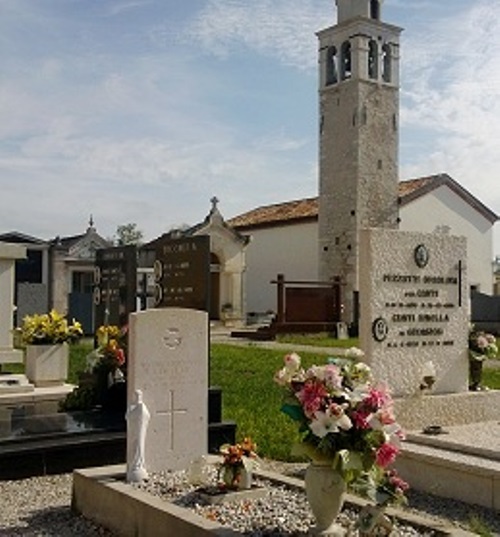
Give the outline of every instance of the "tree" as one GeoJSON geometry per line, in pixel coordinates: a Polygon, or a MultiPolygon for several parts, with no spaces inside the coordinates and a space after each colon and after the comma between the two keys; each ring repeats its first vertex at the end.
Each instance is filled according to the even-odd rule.
{"type": "Polygon", "coordinates": [[[116,232],[116,242],[115,240],[117,246],[134,245],[140,245],[142,241],[143,237],[143,232],[137,228],[137,223],[127,223],[129,224],[118,225],[116,232]]]}

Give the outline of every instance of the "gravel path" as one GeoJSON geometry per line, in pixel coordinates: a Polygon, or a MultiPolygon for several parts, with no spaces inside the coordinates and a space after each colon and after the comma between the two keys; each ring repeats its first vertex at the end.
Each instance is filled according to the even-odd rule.
{"type": "MultiPolygon", "coordinates": [[[[117,537],[110,532],[75,514],[70,511],[72,478],[71,473],[62,475],[38,477],[15,481],[0,481],[0,537],[22,536],[27,537],[97,537],[117,537]]],[[[412,512],[428,516],[437,521],[447,521],[448,525],[470,530],[470,523],[478,520],[480,526],[490,531],[482,535],[500,536],[500,513],[487,509],[414,492],[409,495],[412,512]]],[[[285,464],[273,461],[266,461],[263,468],[298,477],[303,475],[304,465],[285,464]]],[[[423,531],[420,535],[426,535],[423,531]]]]}
{"type": "Polygon", "coordinates": [[[0,481],[0,537],[22,536],[27,537],[92,537],[96,536],[105,537],[113,537],[112,533],[71,512],[70,508],[71,500],[72,474],[68,474],[39,477],[13,481],[0,481]]]}

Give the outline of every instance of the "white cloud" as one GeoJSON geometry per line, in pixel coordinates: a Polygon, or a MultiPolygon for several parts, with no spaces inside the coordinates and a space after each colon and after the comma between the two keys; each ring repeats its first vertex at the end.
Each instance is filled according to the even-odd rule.
{"type": "Polygon", "coordinates": [[[414,127],[427,134],[427,138],[432,141],[427,148],[427,154],[417,154],[403,165],[404,176],[416,176],[431,173],[447,172],[496,212],[500,212],[500,195],[497,172],[500,166],[500,155],[498,148],[500,139],[500,82],[500,4],[492,0],[481,0],[460,10],[450,10],[448,16],[439,19],[429,25],[425,38],[415,35],[404,46],[403,105],[402,112],[403,138],[407,132],[409,143],[414,127]]]}
{"type": "Polygon", "coordinates": [[[204,50],[220,56],[227,56],[233,48],[242,45],[269,57],[276,57],[285,64],[307,70],[315,68],[317,43],[314,33],[319,29],[334,23],[333,9],[326,7],[330,2],[317,0],[306,2],[302,0],[253,0],[251,3],[243,0],[208,0],[207,4],[187,30],[190,37],[199,41],[204,50]]]}

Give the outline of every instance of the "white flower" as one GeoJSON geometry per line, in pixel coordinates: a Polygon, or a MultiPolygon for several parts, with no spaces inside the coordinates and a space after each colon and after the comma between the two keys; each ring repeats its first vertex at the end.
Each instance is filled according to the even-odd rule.
{"type": "Polygon", "coordinates": [[[356,359],[360,359],[364,357],[365,353],[360,349],[356,347],[352,347],[348,349],[347,350],[345,354],[346,357],[356,359]]]}
{"type": "Polygon", "coordinates": [[[284,386],[292,380],[293,374],[286,368],[282,368],[282,369],[276,372],[274,376],[274,381],[279,385],[284,386]]]}
{"type": "Polygon", "coordinates": [[[314,418],[311,422],[309,426],[312,432],[317,436],[321,438],[325,437],[329,433],[335,433],[339,431],[339,429],[348,430],[352,427],[352,423],[349,417],[344,412],[340,406],[336,405],[336,409],[329,408],[326,412],[318,411],[314,414],[314,418]]]}
{"type": "Polygon", "coordinates": [[[293,352],[289,354],[284,357],[285,366],[285,370],[286,369],[290,371],[298,371],[300,368],[301,363],[301,359],[299,355],[298,354],[293,352]]]}

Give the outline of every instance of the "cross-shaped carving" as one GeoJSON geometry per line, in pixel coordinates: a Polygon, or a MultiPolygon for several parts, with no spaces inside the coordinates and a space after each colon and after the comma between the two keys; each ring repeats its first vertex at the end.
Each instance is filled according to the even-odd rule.
{"type": "Polygon", "coordinates": [[[174,390],[170,390],[169,397],[169,402],[167,410],[157,410],[156,414],[161,417],[161,416],[166,415],[169,421],[169,434],[170,444],[169,449],[172,450],[174,449],[175,418],[175,414],[186,414],[188,409],[182,408],[175,408],[174,399],[174,390]]]}
{"type": "Polygon", "coordinates": [[[212,210],[213,210],[217,209],[217,205],[220,200],[215,196],[210,199],[210,200],[212,204],[212,210]]]}

